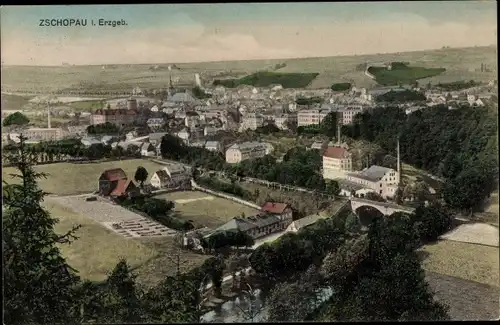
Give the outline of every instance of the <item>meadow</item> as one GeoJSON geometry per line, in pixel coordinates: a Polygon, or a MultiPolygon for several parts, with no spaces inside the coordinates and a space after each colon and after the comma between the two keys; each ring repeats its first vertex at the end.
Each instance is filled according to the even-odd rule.
{"type": "MultiPolygon", "coordinates": [[[[35,166],[36,171],[48,174],[46,178],[39,179],[39,186],[45,191],[51,194],[62,195],[67,195],[89,193],[96,191],[98,178],[106,169],[121,168],[124,170],[128,177],[133,179],[137,167],[141,166],[145,167],[149,174],[149,179],[154,172],[162,168],[162,165],[157,164],[148,160],[138,159],[132,159],[128,160],[110,161],[80,164],[72,163],[62,163],[39,165],[35,166]]],[[[14,168],[8,167],[2,169],[2,174],[3,180],[9,183],[15,183],[18,179],[14,179],[8,175],[17,172],[14,168]]]]}
{"type": "Polygon", "coordinates": [[[255,215],[259,210],[225,199],[213,196],[202,192],[194,191],[186,191],[182,192],[175,192],[158,195],[154,197],[175,202],[175,215],[185,220],[192,220],[195,226],[206,227],[214,229],[222,225],[234,217],[244,214],[247,216],[255,215]]]}
{"type": "Polygon", "coordinates": [[[404,67],[393,68],[392,70],[388,70],[384,67],[372,67],[368,68],[368,72],[375,76],[376,82],[382,85],[386,86],[402,84],[411,84],[418,80],[426,78],[430,78],[438,75],[445,72],[447,70],[443,68],[436,68],[412,67],[408,66],[404,67]]]}
{"type": "Polygon", "coordinates": [[[229,88],[234,88],[240,85],[249,85],[257,87],[266,87],[275,84],[283,85],[283,88],[306,88],[320,73],[287,73],[265,72],[258,72],[238,79],[232,79],[214,80],[214,85],[219,84],[229,88]]]}
{"type": "Polygon", "coordinates": [[[447,240],[440,240],[440,241],[426,245],[419,250],[423,257],[422,266],[425,270],[441,274],[494,286],[499,287],[499,247],[488,246],[447,240]]]}
{"type": "MultiPolygon", "coordinates": [[[[179,252],[179,248],[174,244],[174,237],[148,238],[133,239],[125,237],[108,229],[96,221],[88,217],[76,214],[72,209],[46,200],[43,205],[51,215],[59,220],[55,227],[56,232],[62,234],[76,226],[81,225],[75,234],[79,238],[70,244],[63,244],[59,245],[62,253],[72,267],[76,269],[81,278],[93,281],[104,281],[122,257],[126,259],[141,285],[150,286],[156,284],[167,276],[175,274],[176,270],[176,264],[170,257],[175,253],[179,252]]],[[[196,254],[189,251],[182,251],[180,258],[181,271],[186,271],[202,264],[209,256],[196,254]]]]}
{"type": "MultiPolygon", "coordinates": [[[[312,89],[319,88],[328,88],[334,83],[350,82],[357,87],[373,88],[377,83],[365,75],[363,70],[356,69],[359,64],[400,61],[410,62],[412,66],[426,68],[441,67],[447,70],[438,76],[421,79],[421,83],[431,82],[434,84],[462,80],[488,81],[497,78],[497,54],[496,47],[491,47],[451,48],[435,50],[382,54],[329,57],[293,59],[191,63],[178,63],[179,70],[172,70],[171,74],[177,85],[194,85],[194,73],[200,73],[204,82],[222,78],[219,73],[224,72],[225,77],[240,78],[266,69],[277,64],[285,63],[287,65],[275,71],[281,73],[320,73],[307,87],[312,89]],[[491,72],[479,72],[481,62],[491,68],[491,72]]],[[[15,93],[28,94],[54,92],[84,96],[118,94],[129,95],[134,87],[163,89],[168,84],[170,73],[167,69],[152,70],[150,63],[140,65],[117,65],[109,67],[95,66],[43,67],[17,66],[2,66],[2,90],[15,93]]]]}

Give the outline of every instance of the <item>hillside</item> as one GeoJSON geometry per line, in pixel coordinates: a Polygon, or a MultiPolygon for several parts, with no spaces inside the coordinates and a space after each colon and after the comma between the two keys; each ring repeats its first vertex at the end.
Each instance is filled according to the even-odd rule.
{"type": "MultiPolygon", "coordinates": [[[[194,74],[199,72],[204,80],[220,79],[221,73],[226,78],[240,78],[279,64],[285,66],[275,71],[282,73],[320,73],[306,88],[328,88],[335,82],[349,82],[359,87],[374,87],[377,83],[364,74],[364,69],[359,67],[368,64],[376,64],[383,62],[403,61],[422,68],[433,68],[437,67],[447,69],[441,75],[420,79],[420,83],[450,82],[460,80],[472,80],[485,81],[497,78],[497,51],[495,46],[453,49],[446,49],[412,52],[351,56],[314,58],[216,62],[196,63],[177,63],[179,70],[172,70],[172,79],[179,79],[178,84],[194,84],[194,74]],[[481,63],[486,64],[492,71],[480,72],[481,63]]],[[[33,67],[25,66],[2,66],[2,90],[9,92],[41,92],[56,91],[67,93],[85,90],[88,95],[113,92],[129,93],[133,87],[156,88],[165,88],[169,81],[169,70],[150,70],[151,64],[141,65],[117,65],[112,68],[100,66],[33,67]]]]}

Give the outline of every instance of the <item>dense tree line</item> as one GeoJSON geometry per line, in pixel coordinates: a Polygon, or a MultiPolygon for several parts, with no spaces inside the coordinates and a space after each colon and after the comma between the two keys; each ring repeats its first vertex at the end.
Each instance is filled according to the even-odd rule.
{"type": "Polygon", "coordinates": [[[205,93],[205,91],[198,86],[195,86],[192,90],[193,96],[198,99],[207,99],[213,97],[209,94],[205,93]]]}
{"type": "Polygon", "coordinates": [[[418,102],[422,102],[426,100],[426,98],[424,94],[420,92],[411,90],[403,90],[395,91],[392,90],[390,91],[375,97],[376,102],[395,103],[418,102]]]}
{"type": "Polygon", "coordinates": [[[110,134],[118,134],[120,130],[120,128],[114,124],[109,122],[108,122],[100,124],[90,125],[87,128],[87,133],[92,135],[103,134],[109,135],[110,134]]]}
{"type": "Polygon", "coordinates": [[[426,282],[416,251],[422,241],[434,239],[448,229],[451,219],[441,206],[421,207],[412,215],[397,213],[390,216],[374,218],[367,233],[360,233],[359,221],[351,214],[344,218],[329,219],[321,221],[299,231],[292,242],[285,235],[283,244],[280,238],[277,242],[259,247],[251,258],[252,267],[266,278],[280,278],[281,282],[274,286],[268,299],[269,321],[350,321],[443,320],[448,318],[446,307],[434,301],[434,297],[426,282]],[[319,298],[326,289],[334,294],[325,302],[319,298]],[[319,248],[315,238],[319,238],[325,245],[319,248]],[[315,259],[310,255],[320,249],[315,259]],[[298,247],[290,247],[294,244],[303,243],[298,247]]]}
{"type": "Polygon", "coordinates": [[[200,288],[210,280],[220,289],[225,264],[220,258],[214,257],[210,258],[201,266],[186,273],[167,277],[157,285],[147,290],[140,289],[135,281],[135,277],[126,261],[119,262],[105,282],[99,283],[81,280],[61,254],[58,247],[78,239],[75,232],[78,226],[64,234],[59,234],[54,231],[54,225],[58,222],[40,204],[45,193],[38,187],[37,179],[44,176],[34,171],[32,162],[25,149],[23,137],[17,151],[4,153],[9,161],[16,166],[19,171],[20,184],[4,184],[3,189],[2,239],[4,283],[4,321],[8,324],[49,324],[62,323],[69,324],[93,322],[98,323],[165,323],[200,322],[200,288]]]}
{"type": "Polygon", "coordinates": [[[30,120],[23,114],[19,112],[15,112],[15,113],[9,115],[3,120],[2,125],[3,126],[19,126],[29,124],[30,120]]]}
{"type": "Polygon", "coordinates": [[[384,149],[394,151],[398,134],[400,135],[400,145],[401,157],[403,161],[416,167],[424,169],[447,180],[442,191],[442,198],[453,208],[471,211],[482,203],[492,192],[496,183],[498,172],[498,164],[496,134],[497,112],[487,107],[470,108],[465,106],[455,110],[449,110],[444,106],[432,107],[407,116],[402,109],[395,107],[377,108],[371,112],[366,112],[355,116],[353,125],[343,126],[343,133],[355,139],[363,139],[377,143],[384,149]]]}
{"type": "Polygon", "coordinates": [[[250,247],[254,245],[254,240],[251,236],[244,232],[239,230],[235,231],[218,231],[212,234],[207,238],[202,241],[202,247],[212,250],[217,250],[226,249],[232,247],[250,247]]]}
{"type": "Polygon", "coordinates": [[[309,98],[304,97],[300,97],[296,99],[296,104],[299,105],[311,105],[318,104],[323,102],[323,98],[316,96],[312,97],[307,97],[309,98]]]}
{"type": "MultiPolygon", "coordinates": [[[[184,145],[179,138],[171,135],[165,135],[161,143],[161,153],[164,158],[176,160],[209,170],[222,171],[241,177],[250,177],[262,179],[283,184],[303,187],[322,191],[325,190],[325,182],[319,172],[321,165],[321,154],[317,151],[309,151],[304,148],[293,148],[286,154],[282,162],[278,163],[275,158],[268,155],[260,158],[245,160],[238,164],[227,164],[224,158],[221,154],[210,151],[203,148],[195,148],[184,145]]],[[[232,193],[239,196],[240,194],[232,193]]]]}
{"type": "Polygon", "coordinates": [[[473,80],[469,80],[471,81],[458,81],[446,83],[438,83],[435,87],[446,91],[458,91],[474,87],[481,85],[482,84],[473,80]]]}
{"type": "Polygon", "coordinates": [[[352,86],[351,83],[347,83],[348,82],[344,83],[334,83],[331,87],[332,90],[335,91],[345,91],[350,90],[352,86]]]}

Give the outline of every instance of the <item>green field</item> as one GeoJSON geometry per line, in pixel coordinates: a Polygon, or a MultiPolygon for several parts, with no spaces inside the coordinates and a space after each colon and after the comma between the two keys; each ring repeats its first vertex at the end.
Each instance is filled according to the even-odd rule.
{"type": "MultiPolygon", "coordinates": [[[[167,276],[175,274],[176,266],[171,258],[173,253],[179,250],[174,243],[174,238],[170,237],[133,239],[125,237],[106,228],[97,222],[88,217],[76,214],[73,210],[51,202],[44,202],[43,207],[59,220],[55,227],[56,231],[61,234],[66,232],[76,225],[81,225],[81,228],[77,230],[76,235],[78,239],[69,245],[65,244],[60,245],[61,252],[71,266],[77,270],[80,277],[93,281],[103,281],[113,269],[121,258],[125,258],[132,268],[137,277],[138,282],[142,285],[149,286],[156,284],[167,276]]],[[[182,251],[180,258],[181,271],[186,271],[202,264],[209,256],[196,254],[188,251],[182,251]]]]}
{"type": "Polygon", "coordinates": [[[215,80],[213,85],[222,85],[226,87],[233,88],[242,85],[249,85],[257,87],[266,87],[275,84],[283,85],[283,88],[306,88],[320,73],[287,73],[265,72],[258,72],[238,79],[231,79],[215,80]]]}
{"type": "MultiPolygon", "coordinates": [[[[179,79],[178,84],[194,85],[193,73],[201,73],[203,78],[211,83],[214,79],[229,78],[238,78],[256,73],[283,62],[287,65],[279,69],[279,73],[320,73],[307,87],[311,89],[320,88],[328,88],[335,83],[349,82],[358,87],[376,87],[376,82],[365,75],[363,70],[358,70],[357,66],[364,63],[405,61],[416,67],[430,68],[437,67],[446,68],[445,72],[433,77],[421,79],[421,83],[433,82],[433,84],[465,80],[487,81],[497,79],[497,51],[495,46],[452,49],[451,48],[435,50],[382,54],[294,59],[213,62],[197,63],[176,63],[180,70],[172,70],[172,79],[179,79]],[[492,68],[492,72],[479,72],[481,62],[492,68]]],[[[27,93],[57,91],[67,93],[71,92],[92,95],[111,93],[129,95],[134,87],[162,89],[169,83],[169,71],[165,69],[159,70],[150,70],[151,64],[143,65],[119,65],[104,69],[100,66],[39,67],[19,66],[2,66],[2,91],[27,93]]]]}
{"type": "Polygon", "coordinates": [[[2,92],[1,97],[1,106],[2,110],[22,110],[25,105],[28,104],[30,98],[32,97],[26,96],[22,96],[7,94],[3,94],[2,92]]]}
{"type": "Polygon", "coordinates": [[[411,84],[418,80],[426,78],[430,78],[436,76],[445,72],[447,70],[444,68],[436,68],[412,67],[403,65],[399,65],[389,70],[384,67],[377,67],[373,66],[368,68],[368,72],[375,76],[375,80],[380,84],[385,86],[403,84],[411,84]]]}
{"type": "Polygon", "coordinates": [[[154,198],[169,200],[175,202],[175,210],[176,216],[185,220],[192,220],[196,226],[205,227],[214,229],[222,225],[234,217],[244,215],[249,216],[257,214],[258,210],[223,198],[213,196],[206,193],[194,191],[185,191],[183,192],[176,192],[158,195],[154,198]]]}
{"type": "MultiPolygon", "coordinates": [[[[154,172],[162,168],[163,166],[143,159],[131,159],[129,160],[113,161],[94,163],[77,164],[71,163],[58,163],[34,166],[37,172],[43,172],[48,174],[47,178],[43,178],[39,180],[39,184],[42,190],[52,194],[63,195],[90,193],[97,190],[97,181],[103,171],[107,169],[118,168],[122,168],[129,178],[133,178],[136,170],[139,165],[145,167],[149,174],[149,179],[154,172]]],[[[2,169],[2,174],[3,180],[13,184],[18,179],[13,179],[8,175],[18,171],[13,168],[10,167],[2,169]]]]}

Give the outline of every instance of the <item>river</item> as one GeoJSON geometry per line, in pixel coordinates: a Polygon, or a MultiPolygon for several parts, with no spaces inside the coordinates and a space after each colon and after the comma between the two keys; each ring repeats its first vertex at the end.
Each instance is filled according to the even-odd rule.
{"type": "MultiPolygon", "coordinates": [[[[226,302],[212,311],[208,312],[201,317],[201,322],[206,323],[210,323],[214,322],[221,323],[236,323],[240,322],[244,323],[253,322],[266,322],[268,318],[268,309],[265,305],[267,294],[258,288],[252,291],[255,298],[254,306],[254,310],[260,310],[260,312],[251,312],[249,301],[241,296],[233,298],[233,299],[226,302]],[[249,318],[252,314],[254,315],[253,320],[249,318]]],[[[325,288],[320,290],[318,294],[320,298],[316,306],[316,309],[323,302],[330,298],[333,294],[333,291],[329,288],[325,288]]]]}

